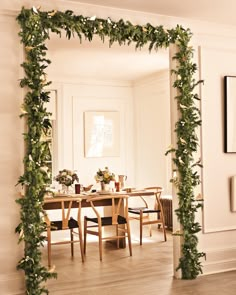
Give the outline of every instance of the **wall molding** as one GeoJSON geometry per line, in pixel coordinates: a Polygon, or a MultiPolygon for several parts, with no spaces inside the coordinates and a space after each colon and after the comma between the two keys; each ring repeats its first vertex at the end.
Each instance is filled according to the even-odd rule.
{"type": "MultiPolygon", "coordinates": [[[[208,116],[210,112],[209,99],[210,94],[209,89],[211,87],[212,81],[207,70],[212,61],[211,59],[208,64],[204,62],[209,55],[217,57],[223,55],[227,56],[231,55],[236,56],[236,47],[232,47],[230,42],[230,47],[226,48],[224,45],[218,44],[220,46],[199,46],[199,65],[200,79],[206,80],[206,85],[200,86],[201,95],[202,99],[201,104],[202,121],[201,136],[201,150],[203,166],[203,169],[201,173],[202,183],[202,194],[205,200],[202,219],[203,227],[203,233],[206,234],[224,232],[236,230],[236,225],[234,221],[235,218],[231,216],[221,218],[217,214],[218,207],[215,207],[218,202],[222,202],[225,214],[233,214],[230,210],[230,206],[227,210],[227,202],[229,202],[230,197],[227,185],[228,185],[227,179],[234,175],[234,165],[228,166],[230,161],[236,161],[223,152],[223,126],[221,134],[220,132],[216,139],[217,144],[221,143],[222,145],[221,150],[216,151],[220,162],[226,164],[221,170],[223,174],[222,183],[218,185],[218,188],[224,187],[223,191],[217,190],[216,188],[212,189],[210,182],[211,180],[209,172],[212,165],[212,159],[207,155],[209,154],[206,135],[208,130],[211,126],[207,120],[209,120],[208,116]],[[223,199],[219,196],[221,193],[224,197],[223,199]],[[209,218],[211,216],[211,221],[209,218]],[[213,220],[215,221],[213,225],[213,220]]],[[[223,93],[218,92],[223,89],[221,84],[216,83],[217,92],[212,94],[215,98],[216,104],[215,110],[219,113],[221,117],[216,117],[211,118],[211,121],[216,120],[214,124],[223,124],[223,93]]],[[[220,81],[223,85],[223,76],[227,74],[232,75],[236,73],[235,68],[232,73],[233,67],[227,66],[226,60],[223,64],[218,64],[218,68],[216,67],[215,71],[217,71],[217,82],[220,81]]]]}
{"type": "Polygon", "coordinates": [[[126,80],[116,80],[96,79],[85,78],[71,77],[66,77],[54,75],[54,73],[49,75],[52,76],[53,76],[53,83],[62,84],[73,84],[77,86],[80,85],[94,85],[111,86],[128,87],[132,87],[132,81],[126,80]]]}
{"type": "Polygon", "coordinates": [[[213,233],[223,232],[230,231],[234,231],[236,230],[236,226],[229,226],[221,227],[209,228],[208,229],[204,223],[204,213],[203,216],[203,233],[207,234],[210,233],[208,234],[213,233]]]}
{"type": "Polygon", "coordinates": [[[205,251],[206,253],[206,261],[203,262],[203,275],[206,275],[215,273],[219,273],[229,271],[236,270],[236,247],[234,248],[222,249],[205,251]]]}

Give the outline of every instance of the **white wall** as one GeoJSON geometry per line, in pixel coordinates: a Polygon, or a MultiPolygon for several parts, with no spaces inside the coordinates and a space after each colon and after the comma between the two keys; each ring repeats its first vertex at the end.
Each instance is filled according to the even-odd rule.
{"type": "Polygon", "coordinates": [[[133,103],[132,88],[127,85],[123,86],[112,83],[100,82],[97,85],[90,81],[88,84],[63,84],[63,97],[58,102],[58,106],[63,105],[58,116],[60,135],[58,136],[60,149],[58,163],[59,168],[67,167],[78,171],[80,182],[84,185],[95,184],[94,176],[97,170],[106,166],[117,175],[122,174],[127,175],[130,182],[133,182],[134,163],[133,150],[133,112],[132,107],[133,103]],[[84,125],[83,116],[85,111],[118,111],[120,118],[120,155],[115,157],[107,157],[89,158],[84,156],[84,125]]]}
{"type": "Polygon", "coordinates": [[[2,41],[0,59],[0,76],[1,84],[0,95],[1,99],[0,114],[0,135],[1,139],[0,148],[0,169],[1,173],[0,182],[0,230],[1,236],[0,259],[0,293],[5,294],[13,294],[23,289],[23,277],[21,273],[16,271],[16,266],[17,262],[22,256],[22,246],[17,245],[18,238],[14,231],[19,222],[19,206],[15,203],[15,199],[18,198],[18,194],[19,188],[15,187],[19,176],[22,172],[23,149],[22,132],[22,122],[19,121],[20,108],[22,101],[22,95],[18,81],[20,73],[20,68],[18,64],[21,62],[22,54],[21,48],[16,38],[18,29],[14,17],[8,16],[0,15],[0,38],[2,41]]]}
{"type": "MultiPolygon", "coordinates": [[[[77,170],[82,184],[87,185],[94,183],[94,176],[98,168],[102,168],[107,165],[116,175],[121,174],[127,175],[126,185],[139,188],[157,184],[163,186],[166,195],[170,193],[170,158],[164,155],[170,143],[170,109],[169,86],[169,74],[168,70],[137,80],[137,65],[128,62],[136,55],[141,56],[133,49],[130,53],[130,48],[118,47],[107,50],[108,46],[96,38],[94,42],[82,44],[75,40],[69,41],[63,38],[53,37],[48,43],[48,55],[52,63],[48,70],[48,79],[53,81],[58,94],[57,99],[58,159],[56,165],[58,169],[66,168],[77,170]],[[111,157],[89,158],[84,156],[84,127],[83,116],[86,111],[118,111],[120,115],[120,157],[111,157]],[[117,55],[119,51],[123,52],[119,56],[117,65],[117,55]],[[109,65],[105,64],[108,59],[105,55],[109,55],[109,65]],[[128,64],[129,69],[124,69],[128,64]],[[155,125],[155,132],[152,131],[155,125]]],[[[168,53],[162,59],[168,66],[168,53]]],[[[150,52],[144,53],[146,58],[150,59],[150,52]]],[[[142,60],[139,61],[144,68],[147,63],[142,60]]],[[[158,54],[153,52],[154,57],[158,54]]],[[[159,71],[157,66],[154,70],[159,71]]]]}
{"type": "Polygon", "coordinates": [[[223,98],[224,88],[223,82],[224,75],[236,74],[236,70],[231,69],[236,67],[236,50],[223,50],[219,48],[210,48],[202,47],[201,52],[202,76],[204,77],[206,85],[213,87],[203,87],[202,116],[204,123],[202,130],[204,146],[203,150],[204,172],[204,181],[215,185],[206,185],[204,189],[205,201],[205,207],[207,211],[214,207],[214,217],[204,214],[204,228],[206,233],[236,229],[236,214],[230,211],[230,190],[229,181],[231,176],[235,175],[236,171],[235,165],[236,155],[224,153],[224,102],[223,98]],[[208,130],[211,130],[211,140],[207,134],[208,130]],[[212,73],[213,66],[215,70],[212,73]]]}
{"type": "MultiPolygon", "coordinates": [[[[129,81],[134,76],[127,78],[127,71],[111,63],[113,73],[105,66],[100,66],[107,57],[102,55],[103,46],[98,46],[99,42],[89,44],[92,55],[88,56],[88,49],[84,51],[80,43],[72,41],[72,47],[68,46],[68,41],[52,38],[48,44],[49,51],[48,55],[52,63],[48,70],[48,79],[53,81],[51,88],[57,91],[57,112],[56,119],[58,147],[58,156],[55,160],[56,173],[61,169],[65,168],[77,170],[81,185],[94,184],[94,188],[100,188],[95,182],[94,177],[97,170],[106,166],[117,175],[121,174],[127,175],[126,186],[141,188],[148,186],[159,185],[164,188],[164,194],[171,194],[170,178],[171,170],[170,157],[164,155],[170,143],[170,108],[169,85],[169,71],[165,70],[144,78],[134,81],[129,81]],[[85,143],[85,132],[84,113],[89,111],[118,111],[120,119],[120,155],[116,157],[86,157],[84,149],[85,143]],[[116,76],[127,80],[113,80],[116,76]],[[89,57],[89,61],[84,63],[89,57]],[[99,68],[102,72],[97,72],[99,68]]],[[[116,63],[116,54],[109,62],[116,63]]],[[[123,49],[125,55],[128,49],[123,49]]],[[[138,54],[133,50],[132,55],[138,54]]],[[[121,56],[119,63],[123,62],[121,56]]],[[[128,67],[133,67],[132,62],[128,67]]],[[[151,55],[148,52],[147,57],[151,55]]]]}
{"type": "Polygon", "coordinates": [[[202,127],[202,156],[204,168],[203,171],[203,195],[204,199],[203,222],[203,234],[201,238],[201,246],[207,254],[207,260],[205,263],[205,271],[210,272],[219,271],[219,263],[221,270],[226,269],[236,269],[236,237],[235,233],[236,227],[236,212],[231,212],[230,203],[230,178],[236,174],[236,154],[230,154],[224,153],[224,75],[236,75],[236,49],[233,41],[228,46],[232,49],[222,48],[219,44],[212,46],[205,45],[201,47],[200,53],[201,59],[201,75],[205,82],[202,88],[202,118],[203,122],[202,127]]]}
{"type": "Polygon", "coordinates": [[[135,172],[136,182],[142,187],[156,185],[162,186],[164,190],[163,194],[171,194],[171,187],[170,183],[171,175],[171,161],[170,156],[165,156],[165,152],[166,152],[171,143],[170,124],[170,100],[169,89],[170,85],[169,76],[169,71],[165,70],[149,77],[135,82],[134,86],[135,131],[136,136],[135,149],[135,172]]]}
{"type": "MultiPolygon", "coordinates": [[[[202,94],[202,117],[203,121],[202,138],[202,147],[204,168],[203,173],[203,194],[205,199],[203,231],[199,238],[201,250],[206,251],[207,259],[204,263],[204,273],[223,271],[236,268],[236,233],[235,229],[236,213],[230,212],[229,199],[229,177],[235,175],[236,155],[227,155],[223,153],[223,88],[222,76],[227,75],[235,75],[235,64],[236,36],[234,27],[219,26],[195,21],[191,22],[186,20],[142,13],[90,6],[83,4],[67,4],[57,1],[14,1],[1,1],[0,8],[5,10],[0,10],[0,31],[1,41],[0,70],[1,86],[0,130],[2,138],[0,164],[2,174],[0,190],[1,200],[0,213],[1,235],[5,237],[1,242],[0,291],[5,294],[19,294],[23,284],[22,274],[15,269],[18,260],[22,255],[22,247],[17,245],[17,238],[13,231],[19,220],[19,208],[15,203],[18,189],[14,185],[22,171],[23,143],[22,135],[23,125],[18,116],[22,97],[22,93],[18,86],[18,79],[23,76],[19,69],[19,65],[22,61],[21,47],[17,38],[18,27],[15,20],[17,14],[16,10],[23,6],[42,4],[42,9],[71,9],[78,13],[86,15],[96,15],[105,18],[109,16],[115,20],[122,18],[128,19],[134,23],[142,23],[162,24],[166,27],[174,27],[180,23],[185,27],[190,27],[194,35],[192,44],[202,47],[200,73],[206,84],[201,88],[202,94]]],[[[198,217],[201,222],[201,212],[200,212],[198,217]]],[[[64,91],[60,87],[59,91],[64,91]]]]}

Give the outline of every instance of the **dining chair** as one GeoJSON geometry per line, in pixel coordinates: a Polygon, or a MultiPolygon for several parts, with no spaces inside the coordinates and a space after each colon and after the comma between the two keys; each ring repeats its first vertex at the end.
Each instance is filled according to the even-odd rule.
{"type": "Polygon", "coordinates": [[[60,220],[50,220],[49,215],[45,210],[44,218],[47,226],[47,238],[46,236],[48,255],[48,266],[51,267],[51,249],[52,245],[71,244],[71,256],[74,257],[74,243],[80,243],[80,250],[81,254],[82,262],[84,262],[83,241],[82,237],[81,216],[81,198],[65,197],[56,197],[45,201],[48,203],[46,204],[51,203],[56,209],[60,209],[61,213],[61,218],[56,218],[60,220]],[[52,232],[57,231],[64,231],[66,230],[70,232],[70,239],[64,240],[59,240],[52,242],[52,232]],[[77,219],[71,218],[71,211],[72,205],[77,208],[77,219]],[[78,238],[74,239],[74,237],[75,236],[78,238]],[[73,204],[74,201],[77,204],[73,204]]]}
{"type": "Polygon", "coordinates": [[[105,195],[103,196],[96,196],[92,197],[87,200],[95,213],[95,217],[84,216],[84,254],[86,254],[86,246],[87,234],[98,236],[99,244],[99,253],[100,261],[102,261],[102,240],[117,240],[117,247],[118,249],[121,239],[128,238],[129,252],[130,256],[132,256],[131,236],[130,231],[129,221],[128,214],[128,196],[124,195],[105,195]],[[111,214],[108,216],[102,216],[99,212],[96,207],[98,202],[104,200],[104,198],[109,198],[111,201],[111,214]],[[103,234],[103,227],[108,227],[106,226],[115,227],[115,232],[111,237],[111,235],[104,237],[103,234]]]}
{"type": "Polygon", "coordinates": [[[149,206],[146,198],[150,198],[150,196],[144,197],[145,196],[141,196],[137,197],[142,200],[143,206],[139,207],[135,207],[129,208],[128,209],[129,214],[130,212],[129,219],[134,219],[139,220],[140,234],[140,245],[142,245],[143,231],[143,226],[148,225],[149,225],[149,233],[151,237],[152,235],[152,224],[157,224],[162,226],[164,236],[164,240],[167,241],[165,223],[164,214],[162,205],[160,201],[160,197],[163,190],[162,187],[148,187],[143,190],[148,191],[153,191],[155,198],[155,200],[153,208],[149,206]],[[151,213],[155,217],[151,219],[150,217],[151,213]]]}

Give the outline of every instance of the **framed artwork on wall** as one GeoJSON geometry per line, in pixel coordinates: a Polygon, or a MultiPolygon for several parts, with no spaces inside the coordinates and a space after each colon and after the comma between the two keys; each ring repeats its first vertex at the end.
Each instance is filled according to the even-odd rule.
{"type": "Polygon", "coordinates": [[[85,111],[84,114],[84,153],[85,157],[116,157],[120,156],[120,115],[118,111],[85,111]]]}
{"type": "Polygon", "coordinates": [[[225,100],[225,133],[224,152],[227,153],[236,153],[236,76],[224,76],[224,80],[225,100]]]}

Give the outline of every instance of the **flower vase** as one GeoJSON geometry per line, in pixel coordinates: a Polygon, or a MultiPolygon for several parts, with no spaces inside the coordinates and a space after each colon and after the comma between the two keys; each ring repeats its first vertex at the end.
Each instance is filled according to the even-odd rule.
{"type": "Polygon", "coordinates": [[[69,186],[67,186],[63,184],[62,185],[62,193],[67,194],[69,194],[69,186]]]}
{"type": "Polygon", "coordinates": [[[101,192],[109,192],[110,188],[109,187],[109,183],[101,182],[101,192]]]}

